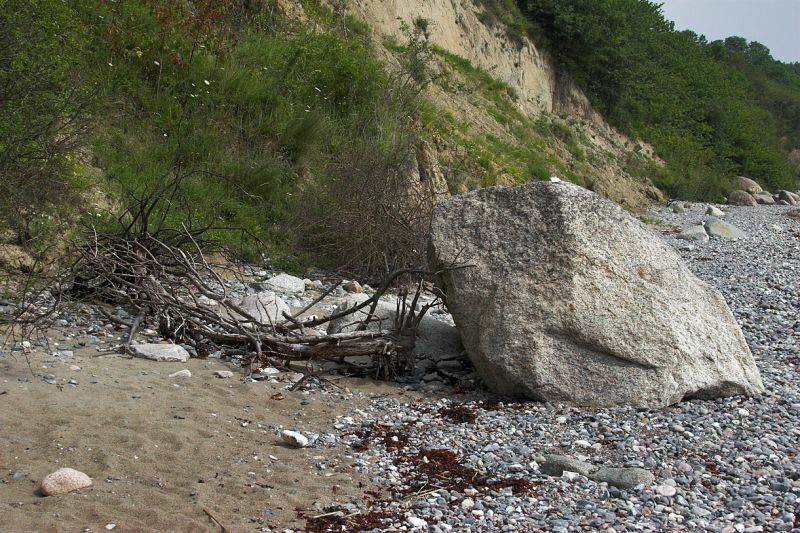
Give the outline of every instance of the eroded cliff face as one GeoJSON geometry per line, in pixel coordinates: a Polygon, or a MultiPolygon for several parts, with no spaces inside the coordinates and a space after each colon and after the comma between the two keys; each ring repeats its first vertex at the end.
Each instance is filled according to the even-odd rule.
{"type": "Polygon", "coordinates": [[[521,111],[533,115],[544,113],[562,113],[594,121],[604,127],[609,127],[600,115],[594,111],[585,95],[568,77],[559,71],[546,53],[538,49],[530,40],[512,41],[502,27],[489,27],[480,20],[482,9],[474,0],[352,0],[347,5],[351,12],[368,23],[377,33],[400,36],[400,20],[410,24],[416,18],[421,17],[431,22],[431,39],[434,44],[469,61],[510,86],[518,95],[517,103],[521,111]]]}
{"type": "Polygon", "coordinates": [[[510,41],[501,28],[490,28],[479,20],[480,8],[470,0],[353,0],[347,5],[353,14],[363,19],[378,33],[401,36],[399,21],[410,22],[419,17],[431,21],[431,39],[434,44],[454,54],[461,56],[506,83],[518,93],[520,108],[530,113],[557,112],[562,106],[557,73],[548,59],[528,41],[518,44],[510,41]]]}
{"type": "MultiPolygon", "coordinates": [[[[520,113],[532,119],[544,117],[569,124],[579,136],[592,162],[591,181],[595,190],[631,209],[639,209],[661,198],[661,193],[646,180],[631,177],[625,170],[625,163],[632,153],[637,157],[653,158],[653,149],[644,143],[627,138],[608,124],[592,107],[587,97],[565,73],[560,72],[546,52],[539,49],[528,39],[518,41],[510,39],[504,27],[493,27],[481,21],[482,7],[473,0],[350,0],[329,3],[334,7],[366,22],[375,34],[378,43],[383,36],[392,36],[401,42],[406,38],[401,29],[403,21],[410,26],[420,17],[428,21],[432,44],[465,59],[509,87],[515,95],[512,102],[520,113]]],[[[471,126],[473,133],[502,137],[508,133],[504,124],[497,122],[489,111],[480,104],[443,90],[434,83],[428,90],[428,96],[438,105],[471,126]]],[[[571,157],[567,150],[554,146],[553,151],[566,160],[571,157]]],[[[443,143],[436,143],[439,150],[443,149],[443,143]]],[[[510,176],[506,183],[516,182],[510,176]]]]}

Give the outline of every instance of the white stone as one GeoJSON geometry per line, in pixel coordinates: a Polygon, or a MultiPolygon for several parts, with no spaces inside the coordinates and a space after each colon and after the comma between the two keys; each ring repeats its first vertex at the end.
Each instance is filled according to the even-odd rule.
{"type": "Polygon", "coordinates": [[[215,307],[219,305],[219,302],[213,299],[209,298],[204,295],[201,295],[198,299],[198,304],[210,307],[215,307]]]}
{"type": "Polygon", "coordinates": [[[427,528],[428,523],[424,520],[412,515],[412,516],[407,517],[408,524],[414,528],[427,528]]]}
{"type": "Polygon", "coordinates": [[[302,279],[283,273],[269,278],[265,283],[270,289],[280,293],[295,294],[301,294],[305,292],[305,283],[302,279]]]}
{"type": "Polygon", "coordinates": [[[234,374],[232,371],[226,370],[219,370],[214,372],[214,375],[222,379],[227,379],[232,378],[234,374]]]}
{"type": "Polygon", "coordinates": [[[658,494],[665,497],[674,497],[677,493],[677,489],[673,486],[665,483],[658,486],[655,489],[658,494]]]}
{"type": "Polygon", "coordinates": [[[45,496],[56,496],[66,494],[70,492],[92,486],[92,479],[85,473],[69,468],[62,468],[44,477],[39,486],[39,491],[45,496]]]}
{"type": "Polygon", "coordinates": [[[575,440],[574,445],[579,447],[582,448],[591,448],[592,444],[589,442],[585,440],[575,440]]]}
{"type": "Polygon", "coordinates": [[[708,215],[720,218],[725,216],[726,214],[725,212],[718,208],[714,206],[708,206],[705,212],[706,215],[708,215]]]}
{"type": "Polygon", "coordinates": [[[475,505],[475,501],[470,498],[464,498],[466,499],[462,500],[461,505],[462,509],[467,510],[472,509],[475,505]]]}
{"type": "Polygon", "coordinates": [[[189,378],[192,376],[191,371],[187,369],[184,369],[179,371],[169,374],[170,379],[171,378],[189,378]]]}
{"type": "Polygon", "coordinates": [[[284,442],[294,447],[301,448],[307,447],[309,444],[308,438],[302,434],[298,432],[287,430],[283,430],[281,433],[281,437],[284,442]]]}
{"type": "Polygon", "coordinates": [[[260,291],[262,292],[252,293],[247,295],[237,304],[240,308],[254,318],[262,325],[277,324],[284,321],[283,312],[289,313],[290,309],[286,302],[271,291],[260,291]]]}
{"type": "Polygon", "coordinates": [[[576,472],[567,471],[565,470],[562,474],[561,478],[567,481],[574,482],[580,478],[580,474],[576,472]]]}
{"type": "MultiPolygon", "coordinates": [[[[460,334],[454,326],[432,317],[429,313],[422,320],[418,328],[414,354],[426,354],[426,357],[433,356],[439,360],[462,358],[463,349],[460,334]]],[[[394,301],[379,300],[376,310],[366,329],[370,331],[384,330],[393,328],[397,307],[394,301]]],[[[354,331],[368,317],[370,306],[368,305],[355,313],[329,322],[327,329],[328,334],[354,331]]],[[[363,303],[370,297],[366,293],[350,294],[330,313],[334,314],[363,303]]]]}
{"type": "Polygon", "coordinates": [[[141,344],[131,345],[131,350],[135,356],[160,362],[185,362],[189,360],[190,354],[184,348],[179,345],[173,344],[156,344],[147,343],[141,344]]]}

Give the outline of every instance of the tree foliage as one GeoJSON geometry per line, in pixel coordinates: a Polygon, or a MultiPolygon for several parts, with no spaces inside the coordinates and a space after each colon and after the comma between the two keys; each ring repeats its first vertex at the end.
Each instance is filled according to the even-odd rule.
{"type": "Polygon", "coordinates": [[[652,143],[669,164],[669,173],[654,177],[671,195],[715,199],[727,188],[731,176],[744,174],[761,181],[769,188],[786,188],[795,184],[785,155],[798,144],[800,125],[797,102],[800,97],[796,65],[785,65],[774,60],[765,46],[736,37],[712,43],[690,31],[676,32],[673,23],[665,19],[659,4],[646,0],[519,0],[520,9],[542,30],[545,45],[586,90],[598,108],[615,124],[631,135],[640,136],[652,143]]]}
{"type": "Polygon", "coordinates": [[[74,161],[86,130],[89,106],[92,100],[91,86],[81,75],[81,54],[88,38],[77,22],[76,13],[64,2],[57,0],[0,0],[0,224],[16,231],[17,238],[24,243],[32,239],[38,227],[57,216],[58,207],[67,205],[75,192],[74,161]]]}

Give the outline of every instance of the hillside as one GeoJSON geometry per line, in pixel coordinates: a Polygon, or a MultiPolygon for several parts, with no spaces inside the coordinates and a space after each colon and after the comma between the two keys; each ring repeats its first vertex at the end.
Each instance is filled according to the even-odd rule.
{"type": "Polygon", "coordinates": [[[518,1],[527,19],[526,31],[551,52],[560,66],[570,72],[608,120],[627,134],[640,136],[652,143],[668,164],[668,173],[655,180],[669,195],[714,200],[728,188],[730,175],[746,175],[764,183],[769,189],[796,188],[800,172],[796,164],[790,164],[790,155],[800,144],[800,63],[785,64],[775,60],[764,45],[738,37],[712,42],[690,31],[676,32],[673,23],[665,19],[658,3],[647,0],[576,0],[568,3],[546,0],[518,1]]]}
{"type": "MultiPolygon", "coordinates": [[[[4,239],[42,250],[79,222],[101,228],[133,225],[132,213],[146,205],[143,231],[164,227],[205,229],[252,260],[268,257],[291,269],[317,265],[372,277],[401,266],[423,263],[429,211],[438,196],[495,184],[516,184],[556,175],[594,190],[635,211],[667,196],[718,199],[734,175],[745,172],[771,186],[790,187],[794,178],[787,156],[797,145],[795,96],[794,67],[757,63],[731,51],[714,60],[721,74],[701,87],[707,105],[665,83],[673,78],[661,65],[641,61],[642,50],[596,57],[611,44],[586,29],[609,22],[579,2],[575,3],[577,26],[564,26],[560,3],[526,2],[521,13],[510,1],[439,0],[326,2],[281,0],[109,3],[86,0],[2,0],[0,12],[0,85],[5,88],[0,108],[0,224],[11,230],[4,239]],[[717,101],[718,128],[709,123],[711,101],[717,101]],[[701,118],[687,122],[687,109],[695,109],[701,118]],[[681,97],[665,107],[664,95],[681,97]],[[728,86],[729,94],[708,93],[728,86]],[[608,74],[631,73],[621,80],[608,74]]],[[[706,72],[712,47],[665,28],[663,33],[694,53],[681,55],[690,67],[706,72]]],[[[619,23],[629,43],[649,20],[632,17],[619,23]]],[[[658,19],[660,13],[648,2],[630,0],[631,5],[658,19]]],[[[662,42],[645,39],[651,53],[662,42]]]]}

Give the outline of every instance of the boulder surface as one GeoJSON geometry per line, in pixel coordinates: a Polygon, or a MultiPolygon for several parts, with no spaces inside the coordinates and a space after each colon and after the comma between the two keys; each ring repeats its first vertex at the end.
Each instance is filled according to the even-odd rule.
{"type": "Polygon", "coordinates": [[[752,206],[754,207],[759,205],[757,201],[751,194],[746,191],[742,190],[735,190],[730,193],[728,198],[728,202],[730,205],[741,206],[752,206]]]}
{"type": "Polygon", "coordinates": [[[483,381],[496,393],[539,400],[567,401],[583,405],[661,407],[689,398],[712,398],[740,394],[755,394],[764,390],[759,373],[741,331],[719,291],[694,277],[677,253],[617,205],[573,184],[540,182],[516,187],[490,187],[440,201],[434,210],[430,250],[433,269],[440,270],[460,264],[469,267],[446,270],[439,279],[465,347],[483,381]]]}
{"type": "Polygon", "coordinates": [[[712,217],[711,217],[706,221],[705,228],[709,235],[723,239],[730,240],[746,239],[746,234],[736,227],[731,224],[722,221],[712,217]]]}
{"type": "Polygon", "coordinates": [[[743,176],[738,176],[734,181],[734,185],[739,189],[746,191],[751,194],[763,193],[763,189],[758,183],[751,179],[743,176]]]}
{"type": "Polygon", "coordinates": [[[239,303],[239,307],[261,324],[265,325],[282,323],[286,319],[282,316],[284,312],[289,313],[290,309],[283,299],[279,298],[273,291],[261,291],[259,292],[247,294],[239,303]]]}

